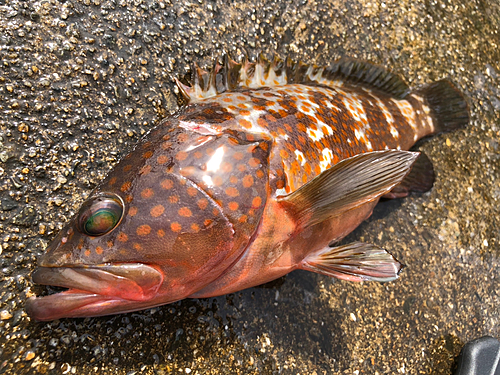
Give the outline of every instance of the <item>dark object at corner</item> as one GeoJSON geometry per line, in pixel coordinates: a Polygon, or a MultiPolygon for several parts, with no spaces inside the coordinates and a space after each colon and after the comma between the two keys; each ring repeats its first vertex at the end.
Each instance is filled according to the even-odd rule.
{"type": "Polygon", "coordinates": [[[485,336],[478,339],[471,341],[464,345],[458,359],[458,366],[455,375],[500,375],[500,342],[494,338],[489,336],[485,336]]]}

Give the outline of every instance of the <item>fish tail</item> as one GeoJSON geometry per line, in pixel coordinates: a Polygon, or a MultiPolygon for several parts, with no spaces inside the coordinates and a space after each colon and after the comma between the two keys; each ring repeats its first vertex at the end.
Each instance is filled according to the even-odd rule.
{"type": "Polygon", "coordinates": [[[448,79],[444,79],[424,86],[416,91],[415,94],[424,98],[429,107],[430,113],[432,117],[433,121],[434,130],[433,134],[448,132],[465,127],[469,121],[469,108],[466,99],[461,91],[448,79]]]}

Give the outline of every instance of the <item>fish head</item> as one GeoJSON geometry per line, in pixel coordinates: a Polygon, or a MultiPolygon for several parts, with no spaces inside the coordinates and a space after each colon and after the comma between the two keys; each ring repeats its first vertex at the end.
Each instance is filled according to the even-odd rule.
{"type": "Polygon", "coordinates": [[[32,277],[36,283],[69,288],[63,292],[27,300],[27,311],[35,320],[51,320],[63,317],[97,316],[138,310],[168,303],[185,298],[219,277],[242,253],[249,243],[260,221],[268,193],[268,164],[269,148],[266,142],[242,139],[232,134],[187,131],[179,125],[179,120],[171,120],[151,133],[128,155],[118,164],[83,204],[78,212],[49,245],[32,277]]]}

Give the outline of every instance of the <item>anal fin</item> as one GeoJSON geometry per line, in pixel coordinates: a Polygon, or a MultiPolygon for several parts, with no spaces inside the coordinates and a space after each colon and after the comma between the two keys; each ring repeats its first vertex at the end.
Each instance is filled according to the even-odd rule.
{"type": "Polygon", "coordinates": [[[349,244],[333,247],[327,247],[319,252],[307,256],[303,261],[300,267],[302,269],[349,281],[376,281],[383,282],[395,280],[404,266],[387,251],[375,245],[366,243],[354,242],[349,244]]]}

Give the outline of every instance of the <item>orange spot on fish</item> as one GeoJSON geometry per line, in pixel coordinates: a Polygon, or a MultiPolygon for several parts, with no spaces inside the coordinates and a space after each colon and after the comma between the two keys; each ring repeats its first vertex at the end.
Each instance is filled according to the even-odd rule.
{"type": "Polygon", "coordinates": [[[184,143],[182,142],[186,142],[189,138],[189,135],[185,133],[181,134],[180,134],[177,139],[178,141],[184,143]]]}
{"type": "Polygon", "coordinates": [[[133,246],[134,249],[138,251],[142,250],[142,246],[140,244],[136,243],[134,243],[133,246]]]}
{"type": "Polygon", "coordinates": [[[246,166],[243,164],[239,164],[237,167],[240,172],[244,172],[246,170],[246,166]]]}
{"type": "Polygon", "coordinates": [[[251,121],[250,123],[249,121],[244,119],[241,119],[238,121],[240,125],[246,129],[251,129],[252,127],[251,121]]]}
{"type": "Polygon", "coordinates": [[[147,188],[141,191],[141,196],[146,199],[150,198],[154,196],[154,192],[151,188],[147,188]]]}
{"type": "Polygon", "coordinates": [[[241,215],[238,219],[239,222],[244,223],[246,222],[248,218],[247,215],[241,215]]]}
{"type": "Polygon", "coordinates": [[[229,183],[236,184],[238,182],[238,178],[236,176],[232,175],[229,180],[231,182],[229,183]]]}
{"type": "Polygon", "coordinates": [[[180,161],[182,161],[186,159],[188,155],[187,152],[181,151],[179,151],[175,156],[176,159],[180,161]]]}
{"type": "Polygon", "coordinates": [[[280,155],[283,159],[287,159],[289,156],[289,155],[286,150],[282,149],[280,151],[280,155]]]}
{"type": "Polygon", "coordinates": [[[131,170],[132,166],[133,165],[126,165],[123,169],[124,172],[127,172],[131,170]]]}
{"type": "Polygon", "coordinates": [[[133,200],[133,195],[129,194],[125,197],[125,201],[128,203],[131,203],[133,200]]]}
{"type": "Polygon", "coordinates": [[[132,217],[136,215],[138,211],[138,208],[134,206],[130,207],[130,208],[128,212],[128,215],[132,217]]]}
{"type": "Polygon", "coordinates": [[[228,103],[232,102],[232,99],[230,97],[226,97],[222,99],[224,102],[228,103]]]}
{"type": "Polygon", "coordinates": [[[141,156],[146,159],[150,158],[153,154],[153,152],[152,151],[148,151],[146,152],[141,156]]]}
{"type": "Polygon", "coordinates": [[[99,246],[97,246],[95,250],[98,255],[101,255],[103,252],[103,248],[99,246]]]}
{"type": "Polygon", "coordinates": [[[166,179],[162,181],[160,185],[161,185],[162,188],[167,190],[172,188],[174,185],[173,181],[169,179],[166,179]]]}
{"type": "Polygon", "coordinates": [[[231,172],[233,168],[232,164],[227,162],[223,162],[221,165],[222,171],[226,173],[230,173],[231,172]]]}
{"type": "Polygon", "coordinates": [[[239,206],[237,202],[232,201],[228,203],[228,206],[230,210],[235,211],[237,210],[239,206]]]}
{"type": "Polygon", "coordinates": [[[300,167],[298,161],[294,160],[291,164],[290,172],[291,171],[293,175],[297,175],[300,171],[300,167]]]}
{"type": "Polygon", "coordinates": [[[165,231],[163,229],[159,229],[157,232],[157,236],[161,238],[165,236],[165,231]]]}
{"type": "Polygon", "coordinates": [[[197,159],[199,159],[204,155],[200,152],[198,151],[194,153],[194,157],[197,159]]]}
{"type": "Polygon", "coordinates": [[[152,165],[145,165],[140,169],[139,173],[142,175],[146,175],[150,173],[152,167],[150,166],[152,165]]]}
{"type": "Polygon", "coordinates": [[[91,251],[87,249],[88,250],[85,250],[84,254],[87,258],[88,257],[91,255],[91,251]]]}
{"type": "Polygon", "coordinates": [[[256,147],[256,145],[251,145],[247,147],[246,151],[251,154],[253,153],[256,147]]]}
{"type": "Polygon", "coordinates": [[[143,224],[138,227],[136,231],[137,235],[142,236],[150,235],[148,234],[151,232],[151,228],[149,225],[145,224],[143,224]]]}
{"type": "Polygon", "coordinates": [[[161,145],[161,148],[164,150],[166,150],[172,147],[172,142],[168,141],[167,142],[163,142],[161,145]]]}
{"type": "Polygon", "coordinates": [[[159,155],[157,158],[158,165],[159,164],[161,165],[167,163],[169,159],[170,158],[165,155],[159,155]]]}
{"type": "MultiPolygon", "coordinates": [[[[217,216],[219,212],[217,208],[213,208],[212,212],[213,216],[217,216]]],[[[217,202],[220,207],[223,204],[221,203],[223,202],[219,201],[217,202]]]]}
{"type": "MultiPolygon", "coordinates": [[[[185,177],[193,175],[195,173],[196,169],[195,167],[190,166],[188,167],[184,167],[180,172],[181,175],[185,177]]],[[[183,184],[182,182],[185,180],[181,180],[181,184],[183,184]]]]}
{"type": "Polygon", "coordinates": [[[261,206],[262,202],[262,201],[261,197],[257,196],[258,197],[253,198],[252,203],[252,208],[259,208],[261,206]]]}
{"type": "Polygon", "coordinates": [[[282,189],[285,185],[284,181],[282,180],[278,180],[276,183],[277,190],[278,189],[282,189]]]}
{"type": "Polygon", "coordinates": [[[155,205],[150,211],[151,216],[156,218],[157,217],[161,216],[165,210],[165,208],[161,205],[155,205]]]}
{"type": "Polygon", "coordinates": [[[191,225],[191,230],[196,233],[199,232],[200,228],[198,224],[194,223],[192,224],[191,225]]]}
{"type": "Polygon", "coordinates": [[[198,192],[198,190],[196,188],[190,187],[188,189],[187,187],[187,192],[189,196],[196,196],[198,192]]]}
{"type": "Polygon", "coordinates": [[[256,168],[256,167],[260,166],[260,161],[258,159],[254,158],[250,158],[250,161],[249,159],[248,163],[252,168],[256,168]]]}
{"type": "Polygon", "coordinates": [[[207,227],[214,221],[210,219],[205,219],[204,222],[204,226],[207,227]]]}
{"type": "Polygon", "coordinates": [[[224,182],[223,178],[220,176],[215,176],[212,181],[215,186],[221,186],[224,182]]]}
{"type": "Polygon", "coordinates": [[[309,175],[312,173],[312,169],[310,164],[309,163],[305,163],[305,165],[303,167],[306,173],[309,175]]]}
{"type": "Polygon", "coordinates": [[[108,184],[111,186],[115,184],[117,180],[117,179],[116,177],[112,177],[109,181],[108,184]]]}
{"type": "Polygon", "coordinates": [[[259,178],[263,178],[264,176],[264,172],[262,170],[258,170],[255,172],[257,177],[259,178]]]}
{"type": "Polygon", "coordinates": [[[229,197],[234,197],[239,196],[239,192],[236,188],[232,187],[228,187],[225,191],[226,195],[231,196],[229,197]]]}
{"type": "Polygon", "coordinates": [[[173,222],[172,224],[171,222],[171,230],[174,232],[180,232],[182,230],[182,226],[178,223],[177,222],[173,222]]]}
{"type": "Polygon", "coordinates": [[[244,116],[248,116],[250,115],[250,111],[246,110],[240,110],[240,115],[244,116]]]}
{"type": "Polygon", "coordinates": [[[200,209],[204,210],[208,205],[208,200],[204,198],[202,198],[198,200],[197,204],[200,209]]]}
{"type": "Polygon", "coordinates": [[[112,248],[114,245],[115,244],[111,241],[107,241],[107,244],[108,248],[112,248]]]}
{"type": "Polygon", "coordinates": [[[120,232],[117,237],[117,240],[121,242],[125,242],[128,241],[128,237],[126,233],[120,232]]]}
{"type": "Polygon", "coordinates": [[[191,210],[187,207],[183,207],[178,210],[178,214],[183,217],[191,217],[192,215],[192,214],[191,210]]]}
{"type": "Polygon", "coordinates": [[[172,195],[171,197],[170,195],[168,199],[170,203],[174,204],[178,202],[179,200],[179,196],[175,195],[172,195]]]}
{"type": "Polygon", "coordinates": [[[128,181],[123,184],[122,185],[120,189],[123,192],[128,191],[131,187],[131,183],[132,182],[128,181]]]}
{"type": "Polygon", "coordinates": [[[298,130],[305,133],[307,131],[307,127],[304,125],[306,124],[304,124],[300,122],[300,124],[299,122],[296,126],[298,130]]]}
{"type": "MultiPolygon", "coordinates": [[[[263,128],[267,128],[268,126],[268,122],[264,119],[261,117],[260,116],[257,120],[257,124],[261,127],[263,128]]],[[[261,110],[264,110],[264,108],[263,106],[261,110]]]]}
{"type": "Polygon", "coordinates": [[[246,175],[243,179],[242,181],[245,188],[248,188],[252,186],[254,182],[253,177],[250,175],[246,175]]]}

